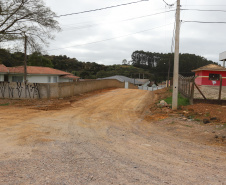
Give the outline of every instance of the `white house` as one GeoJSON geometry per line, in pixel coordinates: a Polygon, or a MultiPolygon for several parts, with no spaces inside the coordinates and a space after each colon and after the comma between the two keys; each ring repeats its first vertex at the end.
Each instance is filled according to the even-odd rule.
{"type": "MultiPolygon", "coordinates": [[[[65,82],[69,82],[78,81],[80,77],[74,76],[73,74],[59,70],[47,67],[31,66],[27,66],[27,78],[28,82],[33,83],[50,83],[65,82]]],[[[12,67],[7,67],[2,64],[0,66],[0,81],[15,82],[24,82],[24,66],[12,67]]]]}
{"type": "Polygon", "coordinates": [[[0,81],[5,81],[4,77],[5,77],[6,74],[8,74],[8,70],[9,71],[5,65],[1,64],[0,65],[0,81]]]}

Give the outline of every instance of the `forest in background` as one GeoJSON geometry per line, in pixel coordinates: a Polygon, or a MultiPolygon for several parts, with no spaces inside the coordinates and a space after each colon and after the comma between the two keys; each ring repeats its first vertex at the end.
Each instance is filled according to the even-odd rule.
{"type": "MultiPolygon", "coordinates": [[[[173,75],[173,61],[174,57],[173,53],[157,53],[141,51],[134,51],[131,56],[131,61],[122,60],[122,65],[106,65],[100,64],[93,62],[85,62],[79,61],[75,58],[71,58],[64,55],[55,56],[53,55],[43,55],[40,53],[36,52],[28,56],[28,65],[33,66],[40,66],[49,67],[69,72],[84,79],[93,79],[107,77],[115,75],[123,75],[128,77],[137,78],[142,77],[148,78],[151,80],[159,82],[168,79],[168,71],[171,78],[173,75]]],[[[185,76],[191,76],[195,74],[190,71],[192,70],[214,62],[203,57],[192,54],[180,54],[180,58],[179,73],[185,76]]],[[[0,49],[0,64],[3,64],[8,67],[19,66],[23,65],[24,57],[24,53],[20,52],[11,53],[4,49],[0,49]]]]}

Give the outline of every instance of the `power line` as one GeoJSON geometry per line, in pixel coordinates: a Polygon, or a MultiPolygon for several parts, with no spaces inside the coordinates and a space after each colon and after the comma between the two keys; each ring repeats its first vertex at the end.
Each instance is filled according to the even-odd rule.
{"type": "MultiPolygon", "coordinates": [[[[140,33],[145,32],[156,29],[166,26],[166,25],[162,25],[163,26],[160,26],[149,29],[136,32],[125,35],[120,36],[107,39],[96,41],[88,43],[76,45],[67,47],[59,48],[48,50],[46,51],[50,51],[63,49],[75,47],[87,45],[92,44],[103,42],[116,39],[129,36],[132,35],[140,33]]],[[[171,23],[167,24],[167,25],[171,25],[173,23],[171,23]]]]}
{"type": "Polygon", "coordinates": [[[146,1],[150,1],[148,0],[142,0],[138,1],[127,3],[117,5],[105,7],[96,9],[90,10],[79,12],[72,13],[59,15],[60,16],[54,16],[57,17],[61,17],[65,16],[76,15],[80,14],[93,12],[102,10],[114,8],[122,6],[129,5],[142,2],[146,1]]]}
{"type": "Polygon", "coordinates": [[[206,6],[226,6],[226,5],[185,5],[188,6],[203,6],[201,7],[206,6]]]}
{"type": "Polygon", "coordinates": [[[206,24],[204,23],[209,24],[213,24],[211,23],[216,24],[226,24],[226,22],[215,22],[201,21],[183,21],[184,23],[188,22],[186,23],[202,23],[206,24]]]}
{"type": "Polygon", "coordinates": [[[198,11],[211,12],[226,12],[226,10],[214,10],[206,9],[208,10],[202,9],[182,9],[180,10],[185,10],[198,11]]]}
{"type": "Polygon", "coordinates": [[[81,29],[88,28],[96,26],[105,24],[109,24],[121,22],[131,21],[134,20],[148,17],[156,15],[160,15],[161,14],[171,12],[176,10],[167,10],[169,11],[161,12],[156,13],[143,16],[136,17],[122,20],[113,22],[101,23],[97,24],[83,25],[85,26],[70,27],[66,28],[66,30],[64,28],[64,31],[69,30],[72,30],[73,28],[76,29],[81,29]]]}

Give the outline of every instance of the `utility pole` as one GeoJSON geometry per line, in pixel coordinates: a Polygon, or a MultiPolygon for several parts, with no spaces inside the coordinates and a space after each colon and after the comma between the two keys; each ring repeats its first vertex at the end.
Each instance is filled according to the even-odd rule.
{"type": "Polygon", "coordinates": [[[27,81],[27,36],[28,35],[24,34],[25,35],[24,38],[24,83],[28,82],[27,81]]]}
{"type": "Polygon", "coordinates": [[[172,108],[173,110],[177,110],[178,106],[178,82],[179,64],[179,42],[180,24],[180,0],[177,0],[176,18],[176,22],[175,39],[175,44],[174,61],[174,65],[173,82],[173,89],[172,104],[172,108]]]}

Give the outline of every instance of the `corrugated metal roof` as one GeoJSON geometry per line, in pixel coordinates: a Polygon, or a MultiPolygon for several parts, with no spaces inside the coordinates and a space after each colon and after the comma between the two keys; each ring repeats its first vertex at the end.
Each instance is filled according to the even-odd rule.
{"type": "Polygon", "coordinates": [[[148,79],[135,79],[135,80],[132,78],[131,78],[124,76],[120,75],[116,75],[114,76],[103,78],[98,78],[101,79],[115,79],[121,82],[129,82],[135,84],[144,84],[150,80],[148,79]]]}

